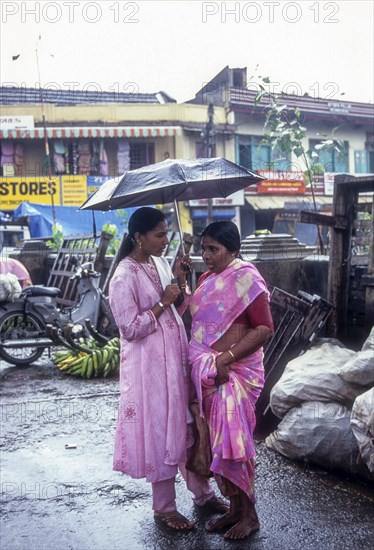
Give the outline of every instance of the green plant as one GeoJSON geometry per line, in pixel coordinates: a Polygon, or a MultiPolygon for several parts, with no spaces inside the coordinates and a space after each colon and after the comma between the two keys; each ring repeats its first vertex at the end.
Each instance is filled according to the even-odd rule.
{"type": "Polygon", "coordinates": [[[116,225],[111,223],[107,223],[103,225],[101,230],[106,233],[113,236],[112,237],[107,250],[107,254],[110,255],[115,255],[115,254],[118,249],[120,242],[118,236],[118,229],[116,225]]]}
{"type": "MultiPolygon", "coordinates": [[[[313,175],[324,173],[324,167],[317,161],[321,152],[335,150],[339,156],[343,156],[345,149],[345,145],[343,141],[334,138],[334,133],[337,128],[333,128],[331,138],[323,134],[321,141],[312,148],[305,147],[305,142],[307,134],[307,129],[302,123],[301,116],[301,112],[299,108],[290,108],[284,102],[284,94],[271,92],[266,86],[272,83],[268,77],[258,76],[258,91],[255,98],[255,106],[259,105],[266,98],[265,112],[264,135],[262,142],[271,145],[273,151],[275,150],[288,159],[292,154],[301,159],[305,168],[306,182],[310,187],[315,211],[317,211],[313,181],[313,175]]],[[[320,251],[323,252],[323,242],[321,232],[318,225],[318,230],[320,251]]]]}
{"type": "MultiPolygon", "coordinates": [[[[324,175],[325,171],[325,170],[323,165],[319,163],[314,163],[316,164],[312,164],[311,168],[312,176],[320,176],[324,175]]],[[[310,185],[313,183],[313,179],[311,183],[309,178],[309,174],[308,170],[305,170],[304,173],[306,186],[310,185]]]]}
{"type": "Polygon", "coordinates": [[[48,240],[46,243],[48,247],[55,251],[59,251],[63,242],[64,237],[62,225],[58,223],[56,223],[52,225],[52,240],[48,240]]]}

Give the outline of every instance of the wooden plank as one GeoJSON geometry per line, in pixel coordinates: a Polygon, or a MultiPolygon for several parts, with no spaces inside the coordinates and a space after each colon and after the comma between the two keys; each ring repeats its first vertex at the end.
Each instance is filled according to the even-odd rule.
{"type": "Polygon", "coordinates": [[[354,176],[350,174],[341,174],[334,177],[335,185],[339,184],[346,189],[353,187],[357,193],[370,193],[374,191],[374,175],[364,176],[354,176]]]}
{"type": "MultiPolygon", "coordinates": [[[[367,284],[366,288],[365,297],[365,326],[370,330],[371,326],[374,326],[374,286],[367,284]]],[[[369,280],[374,280],[374,200],[372,204],[372,209],[371,232],[369,246],[369,254],[367,276],[369,280]]]]}
{"type": "Polygon", "coordinates": [[[354,222],[355,206],[357,202],[357,194],[353,189],[352,185],[348,186],[343,184],[339,184],[338,178],[335,178],[335,185],[333,207],[333,216],[345,217],[347,222],[347,228],[342,230],[331,227],[330,244],[330,254],[328,278],[328,300],[333,306],[333,310],[329,318],[328,324],[330,336],[337,337],[340,335],[346,336],[347,330],[347,305],[349,288],[351,245],[351,240],[354,222]]]}
{"type": "Polygon", "coordinates": [[[314,213],[314,212],[301,211],[299,216],[300,222],[304,223],[322,225],[333,227],[337,229],[346,229],[347,225],[346,218],[339,216],[331,216],[323,214],[314,213]]]}

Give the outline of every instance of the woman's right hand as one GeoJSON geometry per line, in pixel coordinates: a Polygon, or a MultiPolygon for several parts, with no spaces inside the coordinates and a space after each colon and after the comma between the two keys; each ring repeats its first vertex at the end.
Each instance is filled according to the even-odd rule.
{"type": "Polygon", "coordinates": [[[163,294],[161,300],[165,307],[167,307],[174,303],[178,297],[181,293],[181,291],[178,285],[179,284],[170,284],[166,286],[163,294]]]}

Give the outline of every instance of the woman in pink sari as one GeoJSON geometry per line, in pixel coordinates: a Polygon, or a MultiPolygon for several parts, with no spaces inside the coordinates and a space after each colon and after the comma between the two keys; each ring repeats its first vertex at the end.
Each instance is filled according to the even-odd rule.
{"type": "Polygon", "coordinates": [[[209,271],[201,276],[190,304],[192,319],[189,359],[192,367],[192,376],[200,406],[200,414],[205,416],[208,423],[213,458],[211,468],[222,494],[230,500],[230,511],[219,519],[209,521],[206,525],[208,532],[230,527],[224,535],[226,539],[242,539],[260,528],[255,506],[254,483],[254,463],[255,451],[253,437],[255,422],[255,404],[264,383],[263,356],[262,347],[274,331],[269,304],[269,295],[266,284],[254,265],[239,259],[240,235],[234,222],[220,221],[208,225],[202,234],[202,256],[209,271]]]}
{"type": "MultiPolygon", "coordinates": [[[[121,345],[120,362],[120,400],[114,452],[114,469],[135,478],[146,478],[152,485],[154,516],[171,528],[182,530],[190,529],[195,525],[176,510],[175,477],[179,467],[187,482],[188,487],[194,495],[194,503],[220,513],[228,509],[216,496],[208,480],[185,470],[189,379],[187,371],[188,344],[183,322],[174,304],[177,298],[188,291],[185,268],[191,264],[189,257],[185,256],[177,262],[177,274],[180,278],[180,286],[170,283],[173,276],[167,260],[161,256],[168,242],[166,218],[160,210],[146,207],[136,210],[129,220],[128,233],[120,253],[122,258],[110,282],[109,295],[111,308],[120,332],[121,345]]],[[[186,306],[182,304],[179,308],[182,312],[186,306]]]]}

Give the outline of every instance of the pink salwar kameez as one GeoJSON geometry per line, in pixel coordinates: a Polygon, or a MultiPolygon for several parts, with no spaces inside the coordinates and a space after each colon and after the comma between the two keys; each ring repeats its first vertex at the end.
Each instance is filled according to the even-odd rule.
{"type": "MultiPolygon", "coordinates": [[[[120,398],[118,420],[116,430],[113,468],[135,478],[144,478],[153,484],[153,506],[155,510],[167,512],[175,509],[174,479],[180,464],[186,461],[188,375],[187,366],[188,344],[183,322],[174,305],[167,308],[157,321],[151,310],[155,303],[159,302],[164,288],[170,283],[173,276],[166,258],[152,257],[152,264],[141,264],[129,256],[120,262],[111,280],[109,295],[111,308],[120,332],[121,347],[120,358],[120,398]]],[[[187,475],[187,486],[194,492],[196,504],[203,504],[215,494],[206,480],[198,481],[187,475]]]]}
{"type": "Polygon", "coordinates": [[[200,405],[200,413],[206,417],[209,426],[213,460],[211,469],[224,496],[231,496],[230,491],[223,480],[227,480],[243,491],[254,503],[254,463],[255,451],[253,437],[255,422],[254,406],[264,384],[263,353],[262,347],[249,356],[230,364],[229,381],[216,388],[215,381],[217,371],[215,360],[218,352],[211,348],[217,341],[221,339],[238,316],[263,292],[268,293],[266,283],[252,264],[235,259],[222,273],[210,275],[196,290],[190,303],[192,317],[191,340],[189,350],[189,359],[192,366],[192,377],[200,405]]]}

